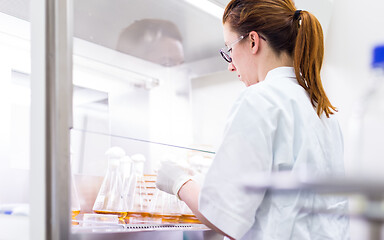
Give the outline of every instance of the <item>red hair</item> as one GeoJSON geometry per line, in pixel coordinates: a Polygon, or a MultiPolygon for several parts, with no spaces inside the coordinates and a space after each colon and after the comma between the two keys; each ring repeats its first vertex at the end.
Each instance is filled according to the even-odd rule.
{"type": "Polygon", "coordinates": [[[307,11],[302,11],[295,16],[296,8],[291,0],[232,0],[228,4],[224,12],[223,19],[223,24],[228,23],[234,31],[241,35],[245,35],[252,31],[256,31],[266,38],[270,46],[278,55],[284,52],[288,53],[293,59],[295,73],[298,83],[305,89],[309,96],[312,104],[316,109],[317,115],[320,117],[323,112],[328,117],[337,110],[330,102],[325,92],[321,81],[320,72],[322,66],[324,51],[323,31],[317,18],[307,11]]]}

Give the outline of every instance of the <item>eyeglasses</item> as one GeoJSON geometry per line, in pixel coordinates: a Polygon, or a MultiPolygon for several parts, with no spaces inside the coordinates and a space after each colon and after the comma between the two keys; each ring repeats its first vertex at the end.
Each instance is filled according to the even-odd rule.
{"type": "MultiPolygon", "coordinates": [[[[232,61],[232,59],[230,55],[232,50],[233,46],[238,43],[249,35],[248,33],[247,35],[243,35],[241,36],[236,40],[229,44],[225,47],[221,49],[220,48],[220,53],[223,58],[229,63],[233,62],[232,61]]],[[[266,41],[266,40],[263,36],[259,35],[260,38],[266,41]]]]}

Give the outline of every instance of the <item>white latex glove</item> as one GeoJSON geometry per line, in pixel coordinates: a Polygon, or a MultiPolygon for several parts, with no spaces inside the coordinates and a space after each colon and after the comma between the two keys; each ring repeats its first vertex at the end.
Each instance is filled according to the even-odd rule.
{"type": "Polygon", "coordinates": [[[168,193],[176,195],[179,199],[178,193],[181,187],[188,181],[192,179],[193,171],[186,167],[176,163],[172,161],[163,161],[159,169],[157,174],[156,187],[159,189],[168,193]]]}

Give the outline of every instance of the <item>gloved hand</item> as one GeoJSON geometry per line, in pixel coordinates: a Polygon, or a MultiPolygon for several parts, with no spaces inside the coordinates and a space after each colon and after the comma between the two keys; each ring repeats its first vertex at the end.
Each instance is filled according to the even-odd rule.
{"type": "Polygon", "coordinates": [[[193,171],[190,169],[175,162],[171,161],[163,161],[159,169],[157,174],[156,187],[159,189],[168,193],[176,195],[179,199],[178,193],[181,187],[188,181],[192,179],[193,171]]]}

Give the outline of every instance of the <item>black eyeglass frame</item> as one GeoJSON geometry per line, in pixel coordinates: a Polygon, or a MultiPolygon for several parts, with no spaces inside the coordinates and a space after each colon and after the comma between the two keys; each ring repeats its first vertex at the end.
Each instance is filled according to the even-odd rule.
{"type": "MultiPolygon", "coordinates": [[[[230,52],[235,44],[239,43],[242,40],[246,38],[249,34],[248,32],[248,34],[240,36],[238,39],[229,44],[225,47],[221,49],[220,48],[220,53],[224,60],[231,64],[232,60],[232,59],[230,55],[230,52]],[[225,49],[226,48],[228,49],[225,49]]],[[[259,37],[265,41],[267,41],[266,38],[265,38],[259,34],[258,35],[259,37]]]]}

